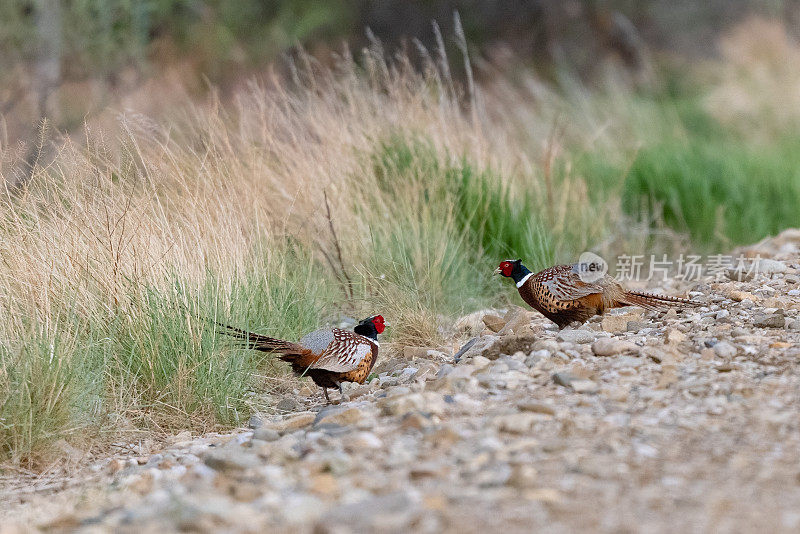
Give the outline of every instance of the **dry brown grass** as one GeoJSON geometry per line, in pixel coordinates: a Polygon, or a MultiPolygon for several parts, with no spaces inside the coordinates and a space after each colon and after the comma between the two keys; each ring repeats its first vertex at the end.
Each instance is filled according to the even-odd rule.
{"type": "Polygon", "coordinates": [[[800,59],[800,44],[789,33],[783,21],[752,16],[733,28],[720,42],[720,50],[726,60],[722,63],[711,65],[709,70],[718,78],[715,89],[711,91],[706,100],[707,108],[723,122],[737,129],[749,138],[762,142],[769,142],[789,131],[795,131],[800,124],[800,92],[796,89],[800,83],[800,74],[796,67],[800,59]]]}

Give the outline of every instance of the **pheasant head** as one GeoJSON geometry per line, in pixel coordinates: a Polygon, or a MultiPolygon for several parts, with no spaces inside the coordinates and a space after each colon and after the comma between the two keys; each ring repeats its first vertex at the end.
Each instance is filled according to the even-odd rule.
{"type": "Polygon", "coordinates": [[[499,274],[505,277],[509,277],[513,279],[515,283],[519,285],[527,276],[531,274],[531,271],[523,265],[521,259],[515,260],[506,260],[502,261],[494,272],[495,274],[499,274]]]}
{"type": "Polygon", "coordinates": [[[380,315],[376,315],[364,319],[360,321],[353,331],[357,334],[376,340],[378,335],[384,332],[385,328],[385,323],[384,318],[380,315]]]}

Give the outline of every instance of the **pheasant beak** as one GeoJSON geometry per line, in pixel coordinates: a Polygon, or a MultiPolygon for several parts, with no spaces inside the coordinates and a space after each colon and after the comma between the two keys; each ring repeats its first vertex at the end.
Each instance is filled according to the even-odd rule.
{"type": "Polygon", "coordinates": [[[498,275],[498,274],[502,274],[502,271],[500,267],[497,267],[493,272],[493,274],[498,275]]]}

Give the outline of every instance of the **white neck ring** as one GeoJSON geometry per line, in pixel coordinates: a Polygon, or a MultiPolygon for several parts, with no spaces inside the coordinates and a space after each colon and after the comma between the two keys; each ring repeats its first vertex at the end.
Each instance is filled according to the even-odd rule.
{"type": "Polygon", "coordinates": [[[522,287],[523,284],[535,273],[529,273],[525,276],[522,279],[516,283],[516,287],[518,288],[522,287]]]}

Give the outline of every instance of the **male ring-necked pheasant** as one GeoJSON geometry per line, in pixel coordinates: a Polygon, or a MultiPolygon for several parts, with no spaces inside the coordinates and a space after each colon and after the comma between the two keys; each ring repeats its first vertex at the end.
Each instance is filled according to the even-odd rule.
{"type": "Polygon", "coordinates": [[[318,330],[308,334],[297,342],[291,342],[254,333],[226,325],[220,324],[225,329],[224,333],[242,339],[244,347],[264,352],[280,354],[279,358],[291,364],[293,372],[300,376],[308,375],[323,390],[325,398],[330,403],[327,388],[338,388],[342,394],[342,382],[364,383],[377,359],[379,347],[377,336],[385,330],[384,317],[377,315],[361,320],[352,331],[335,328],[318,330]]]}
{"type": "Polygon", "coordinates": [[[627,290],[615,279],[606,274],[591,282],[586,282],[581,279],[581,264],[559,265],[543,270],[535,274],[525,267],[520,260],[508,260],[501,262],[495,273],[513,279],[523,300],[529,305],[557,324],[560,329],[576,321],[583,323],[596,314],[602,315],[606,309],[628,306],[637,306],[651,310],[655,310],[675,307],[694,306],[699,304],[687,299],[627,290]]]}

